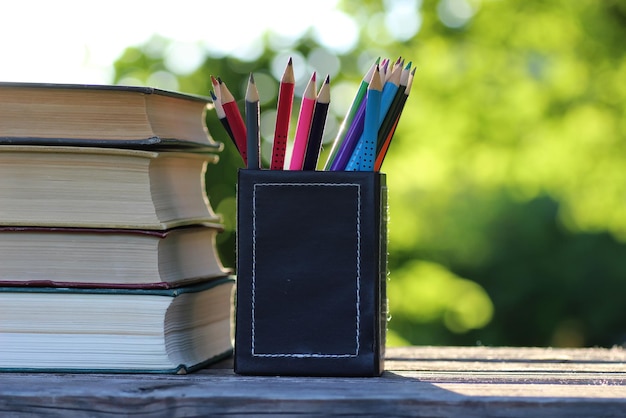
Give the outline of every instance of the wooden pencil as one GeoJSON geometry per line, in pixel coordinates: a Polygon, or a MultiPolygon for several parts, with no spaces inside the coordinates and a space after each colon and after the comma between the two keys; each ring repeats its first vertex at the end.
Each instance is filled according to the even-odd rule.
{"type": "Polygon", "coordinates": [[[327,75],[324,82],[321,87],[317,97],[308,138],[306,150],[302,170],[315,170],[317,165],[318,160],[321,149],[321,145],[323,137],[330,100],[330,77],[327,75]]]}
{"type": "Polygon", "coordinates": [[[221,100],[224,111],[230,127],[231,127],[232,131],[237,147],[245,165],[247,166],[247,148],[246,144],[247,138],[246,127],[240,111],[234,97],[224,82],[220,83],[221,100]]]}
{"type": "Polygon", "coordinates": [[[245,106],[246,128],[247,139],[246,143],[247,147],[247,169],[261,169],[260,154],[260,111],[259,96],[257,88],[255,84],[253,75],[251,72],[249,79],[245,99],[245,106]]]}
{"type": "Polygon", "coordinates": [[[350,159],[345,169],[348,171],[373,171],[376,154],[377,135],[379,126],[380,106],[383,86],[381,82],[379,68],[377,67],[368,86],[365,111],[363,132],[353,154],[350,159]]]}
{"type": "Polygon", "coordinates": [[[402,99],[393,124],[390,130],[387,134],[385,139],[380,149],[377,153],[376,160],[374,166],[374,171],[380,171],[385,157],[389,148],[389,146],[392,140],[403,110],[411,90],[413,82],[415,71],[415,67],[411,72],[408,80],[407,85],[401,97],[402,99]]]}
{"type": "Polygon", "coordinates": [[[224,128],[229,137],[237,149],[238,151],[238,146],[234,138],[232,131],[228,122],[221,102],[217,96],[214,91],[210,91],[210,95],[215,108],[216,114],[220,122],[224,128]]]}
{"type": "MultiPolygon", "coordinates": [[[[369,69],[360,82],[357,92],[345,117],[342,122],[338,132],[333,142],[330,153],[324,168],[326,170],[334,170],[333,165],[338,156],[342,153],[346,153],[346,150],[340,151],[346,146],[350,147],[351,144],[344,145],[344,142],[348,136],[348,133],[353,123],[366,94],[368,86],[375,68],[380,63],[380,59],[379,57],[369,69]]],[[[348,152],[352,152],[351,148],[348,152]]]]}
{"type": "MultiPolygon", "coordinates": [[[[400,77],[400,81],[392,99],[384,115],[381,111],[381,124],[379,128],[377,144],[377,154],[379,153],[389,133],[392,129],[398,113],[399,113],[401,105],[411,71],[411,61],[402,70],[400,77]]],[[[383,96],[386,94],[383,90],[383,96]]]]}
{"type": "Polygon", "coordinates": [[[277,107],[276,124],[275,129],[271,164],[270,168],[273,170],[283,170],[291,116],[294,95],[295,83],[292,58],[290,57],[280,83],[277,107]]]}
{"type": "Polygon", "coordinates": [[[316,74],[314,71],[306,87],[302,98],[297,125],[296,130],[293,149],[289,167],[290,170],[301,170],[303,165],[311,123],[317,97],[316,86],[316,74]]]}

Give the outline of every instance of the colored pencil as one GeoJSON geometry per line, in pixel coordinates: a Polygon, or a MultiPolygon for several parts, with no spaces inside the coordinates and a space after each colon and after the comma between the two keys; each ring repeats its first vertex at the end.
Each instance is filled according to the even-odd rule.
{"type": "Polygon", "coordinates": [[[302,170],[315,170],[317,165],[318,160],[321,149],[321,145],[330,101],[330,77],[327,75],[324,82],[321,87],[317,97],[312,118],[302,170]]]}
{"type": "Polygon", "coordinates": [[[296,130],[293,149],[289,169],[292,170],[301,170],[303,165],[304,157],[306,150],[309,133],[317,96],[316,87],[316,74],[314,71],[304,91],[302,98],[296,130]]]}
{"type": "MultiPolygon", "coordinates": [[[[388,74],[384,75],[380,70],[388,69],[389,63],[389,59],[384,59],[382,64],[383,68],[379,66],[379,70],[381,82],[384,78],[380,109],[380,117],[378,125],[379,132],[386,116],[391,117],[389,113],[391,105],[394,100],[399,101],[401,95],[399,90],[400,82],[403,72],[402,67],[399,68],[400,58],[393,64],[393,70],[387,70],[388,74]]],[[[362,147],[363,145],[361,139],[359,138],[344,168],[348,170],[354,170],[358,167],[358,163],[362,156],[363,151],[362,147]]],[[[378,134],[376,150],[378,151],[379,147],[379,142],[383,143],[383,140],[378,140],[378,134]]]]}
{"type": "Polygon", "coordinates": [[[214,92],[210,91],[211,98],[215,108],[217,117],[235,146],[238,150],[237,144],[232,133],[232,130],[229,125],[221,102],[214,92]]]}
{"type": "Polygon", "coordinates": [[[343,144],[348,132],[349,128],[352,124],[362,102],[366,94],[369,82],[376,66],[380,63],[380,58],[378,58],[374,64],[370,68],[361,81],[354,99],[340,127],[337,135],[334,141],[328,158],[324,168],[326,170],[331,170],[334,162],[343,144]]]}
{"type": "Polygon", "coordinates": [[[359,171],[373,171],[376,155],[377,135],[380,123],[381,104],[383,85],[377,82],[377,77],[373,77],[373,79],[369,86],[367,96],[365,116],[364,129],[362,141],[362,148],[359,163],[359,171]]]}
{"type": "Polygon", "coordinates": [[[410,74],[411,62],[409,62],[402,70],[399,85],[395,92],[395,94],[389,107],[385,115],[380,114],[383,118],[379,129],[377,145],[377,153],[379,153],[385,141],[395,122],[396,117],[399,111],[400,104],[406,88],[410,74]]]}
{"type": "Polygon", "coordinates": [[[380,171],[385,157],[389,148],[389,146],[392,140],[400,118],[406,102],[410,93],[412,87],[415,71],[415,67],[411,72],[408,80],[407,85],[401,97],[401,99],[394,122],[391,128],[387,134],[383,143],[380,150],[377,151],[376,162],[375,160],[374,169],[376,171],[380,171]]]}
{"type": "Polygon", "coordinates": [[[402,59],[403,58],[399,57],[397,59],[390,68],[386,71],[385,76],[385,82],[389,81],[390,78],[393,73],[398,67],[402,68],[401,61],[402,63],[402,59]]]}
{"type": "Polygon", "coordinates": [[[271,170],[283,170],[290,123],[294,95],[295,83],[292,58],[290,58],[280,82],[276,121],[271,164],[271,170]]]}
{"type": "Polygon", "coordinates": [[[215,93],[218,99],[222,100],[221,99],[220,83],[218,79],[212,75],[210,77],[213,88],[213,90],[215,93]]]}
{"type": "Polygon", "coordinates": [[[249,79],[245,99],[245,112],[246,120],[247,142],[247,169],[261,169],[260,156],[260,113],[259,96],[257,88],[255,84],[253,75],[251,72],[249,79]]]}
{"type": "Polygon", "coordinates": [[[400,79],[401,79],[402,67],[395,67],[390,76],[384,84],[381,99],[379,119],[379,128],[383,121],[390,108],[392,102],[396,94],[399,89],[400,79]]]}
{"type": "Polygon", "coordinates": [[[401,75],[400,84],[402,86],[407,86],[409,77],[410,77],[412,62],[408,62],[407,64],[402,71],[401,75]]]}
{"type": "Polygon", "coordinates": [[[365,106],[366,102],[364,99],[360,104],[359,108],[349,128],[345,138],[331,166],[331,171],[343,171],[348,163],[358,143],[363,131],[364,124],[365,106]]]}
{"type": "Polygon", "coordinates": [[[366,104],[364,120],[364,129],[358,144],[349,162],[346,167],[346,171],[373,171],[376,153],[377,136],[379,125],[381,99],[383,86],[380,79],[380,69],[377,67],[369,84],[366,99],[366,104]]]}
{"type": "Polygon", "coordinates": [[[245,165],[247,166],[247,148],[246,143],[247,139],[246,126],[234,97],[224,82],[220,82],[220,86],[222,107],[223,107],[226,117],[231,128],[237,147],[245,165]]]}

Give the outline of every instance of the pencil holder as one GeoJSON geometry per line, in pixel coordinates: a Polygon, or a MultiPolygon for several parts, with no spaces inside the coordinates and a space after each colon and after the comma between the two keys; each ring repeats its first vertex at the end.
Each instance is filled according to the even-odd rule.
{"type": "Polygon", "coordinates": [[[237,289],[234,372],[246,375],[341,376],[378,376],[383,372],[386,322],[387,228],[387,208],[385,174],[373,172],[302,171],[254,170],[241,169],[238,174],[237,209],[237,289]]]}

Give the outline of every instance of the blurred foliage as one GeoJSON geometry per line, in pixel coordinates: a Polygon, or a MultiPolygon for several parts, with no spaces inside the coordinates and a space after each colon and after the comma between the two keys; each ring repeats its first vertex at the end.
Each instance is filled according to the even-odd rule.
{"type": "MultiPolygon", "coordinates": [[[[330,119],[339,122],[364,72],[377,56],[410,59],[417,68],[414,85],[383,168],[388,176],[390,208],[389,277],[390,316],[388,344],[452,344],[590,346],[609,346],[626,342],[626,315],[621,296],[626,293],[626,209],[626,59],[623,42],[626,37],[626,0],[528,0],[345,0],[339,4],[360,29],[358,43],[347,52],[335,53],[319,43],[313,31],[281,48],[271,49],[270,34],[264,40],[265,50],[251,62],[206,52],[202,65],[183,74],[168,69],[165,54],[169,40],[156,38],[145,45],[129,48],[116,64],[115,83],[140,83],[205,95],[211,90],[210,75],[220,76],[239,99],[250,71],[267,84],[260,86],[264,113],[270,116],[276,104],[277,83],[288,56],[296,56],[295,65],[307,69],[299,76],[305,84],[311,71],[337,67],[331,76],[333,95],[330,119]]],[[[211,202],[224,219],[227,230],[220,238],[220,249],[226,265],[234,266],[234,235],[236,171],[242,163],[213,112],[208,112],[207,123],[214,138],[226,145],[219,164],[209,168],[207,186],[211,202]]],[[[327,139],[332,138],[338,124],[330,123],[327,139]]],[[[271,117],[261,121],[267,130],[273,127],[271,117]]]]}

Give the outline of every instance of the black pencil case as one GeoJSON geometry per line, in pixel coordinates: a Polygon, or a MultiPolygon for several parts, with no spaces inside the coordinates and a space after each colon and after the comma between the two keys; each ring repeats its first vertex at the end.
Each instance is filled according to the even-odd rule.
{"type": "Polygon", "coordinates": [[[245,375],[343,376],[379,376],[384,370],[385,333],[387,318],[386,286],[387,268],[387,199],[385,174],[372,172],[286,171],[241,169],[238,174],[237,207],[237,286],[234,372],[245,375]]]}

